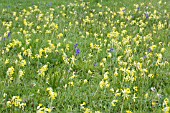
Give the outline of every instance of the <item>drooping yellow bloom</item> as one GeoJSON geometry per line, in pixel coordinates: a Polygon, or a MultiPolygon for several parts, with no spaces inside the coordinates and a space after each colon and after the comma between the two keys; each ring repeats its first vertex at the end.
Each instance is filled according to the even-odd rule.
{"type": "Polygon", "coordinates": [[[14,69],[12,65],[9,69],[8,67],[7,74],[8,76],[12,76],[13,75],[15,70],[14,69]]]}
{"type": "Polygon", "coordinates": [[[51,99],[53,100],[57,97],[57,93],[52,91],[54,90],[50,87],[45,90],[48,92],[48,93],[51,99]]]}

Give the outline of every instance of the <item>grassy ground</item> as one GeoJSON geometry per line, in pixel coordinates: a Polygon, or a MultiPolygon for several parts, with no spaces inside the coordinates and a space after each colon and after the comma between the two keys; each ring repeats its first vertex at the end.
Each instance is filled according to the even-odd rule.
{"type": "Polygon", "coordinates": [[[110,0],[105,0],[101,1],[95,0],[88,1],[72,0],[42,0],[42,2],[27,0],[0,0],[0,70],[0,112],[5,113],[19,113],[26,112],[30,113],[35,112],[40,113],[44,112],[63,113],[71,112],[76,113],[82,112],[87,113],[153,113],[170,113],[169,103],[170,95],[170,40],[170,0],[165,0],[161,1],[155,0],[150,1],[140,0],[114,0],[114,2],[110,0]]]}

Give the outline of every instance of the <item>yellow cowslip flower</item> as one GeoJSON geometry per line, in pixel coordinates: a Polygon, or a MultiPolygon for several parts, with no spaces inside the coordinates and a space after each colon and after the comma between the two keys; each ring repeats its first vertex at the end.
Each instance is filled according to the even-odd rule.
{"type": "Polygon", "coordinates": [[[15,21],[18,21],[19,18],[17,17],[15,17],[15,21]]]}
{"type": "Polygon", "coordinates": [[[150,78],[154,78],[154,75],[153,74],[149,74],[148,77],[150,78]]]}
{"type": "Polygon", "coordinates": [[[86,102],[82,102],[84,103],[80,104],[81,107],[86,105],[86,102]]]}
{"type": "Polygon", "coordinates": [[[84,84],[86,84],[88,81],[86,78],[83,83],[84,84]]]}
{"type": "Polygon", "coordinates": [[[106,88],[109,88],[110,86],[110,84],[106,79],[105,84],[106,88]]]}
{"type": "Polygon", "coordinates": [[[74,66],[76,59],[74,55],[73,56],[72,54],[71,60],[71,64],[73,64],[74,66]]]}
{"type": "Polygon", "coordinates": [[[44,110],[44,108],[41,108],[37,110],[36,113],[45,113],[44,110]]]}
{"type": "Polygon", "coordinates": [[[13,12],[13,16],[16,16],[17,13],[15,12],[13,12]]]}
{"type": "Polygon", "coordinates": [[[97,6],[101,8],[103,6],[99,3],[97,3],[97,6]]]}
{"type": "Polygon", "coordinates": [[[155,102],[157,101],[152,101],[152,107],[155,107],[157,103],[155,102]]]}
{"type": "Polygon", "coordinates": [[[59,38],[59,39],[63,37],[63,34],[61,33],[59,33],[57,37],[59,38]]]}
{"type": "Polygon", "coordinates": [[[51,34],[53,32],[51,30],[47,30],[46,29],[45,34],[51,34]]]}
{"type": "Polygon", "coordinates": [[[104,64],[106,62],[106,58],[103,58],[102,61],[104,64]]]}
{"type": "Polygon", "coordinates": [[[31,40],[32,39],[26,39],[26,45],[29,45],[31,40]]]}
{"type": "Polygon", "coordinates": [[[40,109],[42,105],[41,102],[37,107],[37,109],[40,109]]]}
{"type": "Polygon", "coordinates": [[[53,110],[50,108],[43,107],[42,103],[41,105],[40,103],[37,107],[37,109],[36,113],[47,113],[47,112],[49,113],[53,110]]]}
{"type": "Polygon", "coordinates": [[[50,113],[52,110],[51,108],[45,108],[45,111],[50,113]]]}
{"type": "Polygon", "coordinates": [[[168,106],[169,102],[169,99],[167,98],[165,98],[163,102],[163,106],[168,106]]]}
{"type": "Polygon", "coordinates": [[[43,52],[45,52],[44,49],[40,48],[39,53],[40,59],[42,56],[43,52]]]}
{"type": "Polygon", "coordinates": [[[170,107],[168,106],[165,107],[161,110],[165,113],[170,113],[170,107]]]}
{"type": "Polygon", "coordinates": [[[94,73],[90,70],[88,70],[88,74],[92,75],[94,73]]]}
{"type": "Polygon", "coordinates": [[[90,48],[92,48],[93,50],[94,46],[93,43],[90,43],[90,48]]]}
{"type": "Polygon", "coordinates": [[[105,83],[103,79],[102,82],[101,80],[99,84],[101,89],[103,89],[105,85],[105,83]]]}
{"type": "Polygon", "coordinates": [[[53,50],[49,47],[45,47],[47,48],[44,48],[44,52],[45,54],[53,52],[51,51],[53,50]]]}
{"type": "Polygon", "coordinates": [[[115,97],[117,97],[121,96],[121,93],[116,92],[115,95],[115,97]]]}
{"type": "Polygon", "coordinates": [[[117,100],[113,100],[111,103],[113,107],[117,105],[115,104],[119,101],[117,100]]]}
{"type": "Polygon", "coordinates": [[[85,108],[85,109],[84,113],[92,113],[92,112],[89,108],[85,108]]]}
{"type": "Polygon", "coordinates": [[[31,48],[26,50],[27,52],[28,57],[31,57],[32,55],[32,53],[31,48]]]}
{"type": "Polygon", "coordinates": [[[23,110],[24,110],[24,108],[26,105],[26,103],[21,103],[19,107],[20,108],[23,110]]]}
{"type": "Polygon", "coordinates": [[[20,32],[21,30],[23,34],[26,35],[28,32],[29,31],[23,30],[21,28],[20,32]]]}
{"type": "Polygon", "coordinates": [[[73,87],[74,86],[74,82],[69,82],[68,84],[73,87]]]}
{"type": "Polygon", "coordinates": [[[57,97],[57,93],[52,91],[54,90],[50,87],[45,90],[49,93],[50,98],[53,100],[57,97]]]}
{"type": "Polygon", "coordinates": [[[123,95],[122,95],[124,99],[128,99],[129,97],[129,95],[131,92],[129,88],[125,88],[127,89],[122,90],[123,95]]]}
{"type": "Polygon", "coordinates": [[[6,105],[7,103],[7,107],[12,107],[12,105],[11,101],[7,101],[6,105]]]}
{"type": "Polygon", "coordinates": [[[69,26],[72,26],[72,22],[69,22],[69,26]]]}
{"type": "Polygon", "coordinates": [[[69,46],[70,48],[69,44],[66,44],[66,50],[70,51],[69,50],[69,46]]]}
{"type": "Polygon", "coordinates": [[[78,21],[75,21],[75,24],[78,25],[79,24],[78,21]]]}
{"type": "Polygon", "coordinates": [[[36,29],[39,30],[41,29],[41,26],[37,26],[36,29]]]}
{"type": "Polygon", "coordinates": [[[5,92],[3,95],[3,98],[6,98],[7,94],[5,92]]]}
{"type": "Polygon", "coordinates": [[[23,23],[26,27],[27,26],[27,22],[25,18],[23,21],[23,23]]]}
{"type": "Polygon", "coordinates": [[[136,86],[134,86],[133,89],[137,92],[138,91],[138,87],[136,86]]]}
{"type": "Polygon", "coordinates": [[[6,59],[5,62],[5,64],[8,64],[9,63],[9,59],[6,59]]]}
{"type": "Polygon", "coordinates": [[[73,75],[68,79],[73,79],[77,77],[75,74],[75,72],[73,72],[73,75]]]}
{"type": "Polygon", "coordinates": [[[109,88],[110,87],[110,83],[106,80],[107,81],[102,80],[102,82],[101,80],[99,84],[101,89],[105,88],[103,87],[109,88]]]}
{"type": "Polygon", "coordinates": [[[14,69],[12,65],[9,69],[8,67],[7,74],[8,76],[12,76],[13,75],[15,70],[14,69]]]}
{"type": "Polygon", "coordinates": [[[109,52],[107,57],[110,58],[112,57],[112,54],[110,53],[109,52]]]}
{"type": "Polygon", "coordinates": [[[37,72],[38,72],[38,75],[43,76],[45,75],[45,73],[48,69],[48,65],[44,65],[44,66],[40,68],[37,72]]]}
{"type": "Polygon", "coordinates": [[[129,110],[126,110],[126,113],[134,113],[129,110]]]}
{"type": "Polygon", "coordinates": [[[53,101],[57,96],[57,93],[55,92],[49,92],[50,97],[53,101]]]}
{"type": "Polygon", "coordinates": [[[164,53],[166,49],[164,48],[162,48],[161,51],[161,53],[164,53]]]}
{"type": "Polygon", "coordinates": [[[102,16],[103,14],[103,12],[99,12],[99,15],[102,16]]]}
{"type": "Polygon", "coordinates": [[[150,45],[150,49],[153,51],[157,46],[156,45],[152,45],[151,47],[150,45]]]}
{"type": "Polygon", "coordinates": [[[149,93],[147,93],[143,96],[147,99],[149,95],[147,94],[149,93]]]}
{"type": "Polygon", "coordinates": [[[136,97],[136,93],[134,93],[133,98],[134,103],[138,97],[136,97]]]}
{"type": "Polygon", "coordinates": [[[110,77],[108,77],[109,72],[105,72],[104,75],[104,80],[106,80],[110,77]]]}
{"type": "Polygon", "coordinates": [[[20,69],[19,72],[18,76],[19,74],[19,78],[21,78],[24,74],[25,72],[20,69]]]}
{"type": "Polygon", "coordinates": [[[117,73],[118,68],[115,68],[114,76],[118,76],[118,71],[117,73]]]}
{"type": "Polygon", "coordinates": [[[26,60],[21,60],[19,65],[22,67],[24,67],[26,64],[26,60]]]}

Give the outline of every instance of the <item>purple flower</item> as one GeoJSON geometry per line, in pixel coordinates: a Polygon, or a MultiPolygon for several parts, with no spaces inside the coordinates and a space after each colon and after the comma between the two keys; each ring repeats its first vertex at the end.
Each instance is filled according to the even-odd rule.
{"type": "Polygon", "coordinates": [[[147,13],[145,15],[147,20],[149,18],[149,14],[147,13]]]}
{"type": "Polygon", "coordinates": [[[123,11],[125,14],[126,10],[125,9],[121,11],[123,11]]]}
{"type": "Polygon", "coordinates": [[[132,14],[131,16],[132,20],[134,17],[132,14]]]}
{"type": "Polygon", "coordinates": [[[74,46],[75,50],[76,49],[78,45],[77,42],[74,46]]]}
{"type": "Polygon", "coordinates": [[[144,59],[148,58],[147,57],[146,54],[143,58],[144,59]]]}
{"type": "Polygon", "coordinates": [[[138,12],[140,9],[140,7],[138,7],[137,10],[138,12]]]}
{"type": "Polygon", "coordinates": [[[94,65],[95,67],[99,65],[97,64],[96,62],[94,65]]]}
{"type": "Polygon", "coordinates": [[[110,52],[114,52],[115,51],[112,47],[110,50],[110,52]]]}
{"type": "Polygon", "coordinates": [[[7,6],[7,8],[11,8],[11,6],[7,6]]]}
{"type": "Polygon", "coordinates": [[[50,1],[49,6],[52,6],[52,2],[51,3],[50,1]]]}
{"type": "Polygon", "coordinates": [[[76,49],[76,56],[80,54],[80,49],[76,49]]]}
{"type": "Polygon", "coordinates": [[[153,51],[152,50],[150,47],[148,50],[149,53],[153,51]]]}
{"type": "Polygon", "coordinates": [[[8,38],[11,37],[11,32],[8,33],[8,38]]]}

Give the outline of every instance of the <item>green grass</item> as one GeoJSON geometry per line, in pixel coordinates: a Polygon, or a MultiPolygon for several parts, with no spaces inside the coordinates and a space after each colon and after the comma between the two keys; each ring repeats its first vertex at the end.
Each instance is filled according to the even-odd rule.
{"type": "Polygon", "coordinates": [[[169,112],[170,86],[169,80],[170,80],[170,19],[170,0],[163,0],[161,4],[158,0],[147,1],[143,0],[116,0],[114,1],[106,0],[101,1],[97,0],[85,1],[75,0],[42,0],[42,2],[29,0],[1,0],[0,5],[0,80],[0,112],[5,113],[30,113],[34,112],[73,113],[77,113],[81,112],[88,113],[131,113],[156,113],[169,112]]]}

